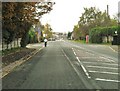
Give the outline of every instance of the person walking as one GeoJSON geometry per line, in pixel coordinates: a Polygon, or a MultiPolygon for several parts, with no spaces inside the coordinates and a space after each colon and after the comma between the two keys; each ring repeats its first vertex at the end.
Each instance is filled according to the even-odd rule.
{"type": "Polygon", "coordinates": [[[47,45],[47,39],[45,37],[44,42],[45,48],[47,45]]]}

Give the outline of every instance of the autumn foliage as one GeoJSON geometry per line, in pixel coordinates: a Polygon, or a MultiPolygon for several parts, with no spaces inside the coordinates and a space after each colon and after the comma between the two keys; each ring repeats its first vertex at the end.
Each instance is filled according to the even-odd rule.
{"type": "Polygon", "coordinates": [[[14,40],[16,38],[22,38],[21,40],[21,47],[25,47],[25,45],[22,45],[25,41],[26,43],[26,36],[28,32],[32,25],[37,24],[39,22],[39,18],[43,15],[50,12],[52,9],[53,3],[51,2],[2,2],[2,31],[3,37],[2,35],[3,41],[7,44],[8,44],[14,40]]]}

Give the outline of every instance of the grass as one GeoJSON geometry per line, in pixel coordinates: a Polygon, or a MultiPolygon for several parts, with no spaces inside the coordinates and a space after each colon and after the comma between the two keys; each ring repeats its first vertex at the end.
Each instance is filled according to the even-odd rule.
{"type": "Polygon", "coordinates": [[[90,43],[92,42],[86,43],[86,41],[84,40],[71,40],[71,41],[83,44],[94,44],[107,45],[113,45],[110,43],[90,43]]]}
{"type": "Polygon", "coordinates": [[[83,44],[87,44],[85,40],[71,40],[71,41],[83,44]]]}

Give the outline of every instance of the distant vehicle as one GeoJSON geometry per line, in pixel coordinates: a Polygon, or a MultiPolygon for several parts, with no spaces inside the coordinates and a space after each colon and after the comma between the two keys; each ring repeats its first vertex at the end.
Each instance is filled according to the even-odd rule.
{"type": "Polygon", "coordinates": [[[53,38],[52,37],[52,41],[55,41],[57,39],[53,38]]]}

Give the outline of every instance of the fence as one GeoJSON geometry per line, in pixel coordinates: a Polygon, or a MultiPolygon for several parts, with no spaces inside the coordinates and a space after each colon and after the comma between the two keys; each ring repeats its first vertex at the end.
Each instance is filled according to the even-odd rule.
{"type": "MultiPolygon", "coordinates": [[[[21,38],[17,39],[16,39],[9,44],[4,44],[6,43],[2,42],[2,49],[0,49],[0,50],[4,50],[3,51],[7,49],[10,49],[20,47],[20,44],[21,38]]],[[[0,46],[1,46],[1,45],[0,44],[0,46]]]]}

